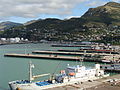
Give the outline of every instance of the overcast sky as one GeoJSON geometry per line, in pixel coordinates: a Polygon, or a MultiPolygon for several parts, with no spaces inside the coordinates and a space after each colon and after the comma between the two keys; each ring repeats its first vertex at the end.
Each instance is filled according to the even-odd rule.
{"type": "Polygon", "coordinates": [[[74,17],[74,16],[79,17],[85,13],[89,8],[94,8],[98,6],[103,5],[108,2],[111,1],[119,2],[120,4],[120,0],[0,0],[0,21],[8,21],[8,20],[10,21],[19,22],[23,23],[30,20],[42,18],[58,18],[63,19],[67,18],[74,17]]]}

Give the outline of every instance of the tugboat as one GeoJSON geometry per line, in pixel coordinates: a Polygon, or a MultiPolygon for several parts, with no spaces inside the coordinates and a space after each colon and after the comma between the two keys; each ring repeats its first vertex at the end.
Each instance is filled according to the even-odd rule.
{"type": "Polygon", "coordinates": [[[93,68],[86,68],[85,66],[81,65],[71,66],[68,64],[65,70],[61,70],[59,74],[53,75],[49,74],[51,73],[39,75],[33,76],[32,73],[32,68],[34,68],[34,66],[31,61],[29,64],[29,80],[18,80],[9,82],[10,89],[13,90],[40,90],[52,88],[60,86],[65,86],[69,84],[79,83],[91,80],[93,80],[109,76],[109,74],[104,74],[104,70],[101,70],[100,68],[100,64],[95,64],[95,67],[93,68]],[[50,79],[42,81],[33,81],[34,79],[39,77],[46,76],[46,75],[50,75],[50,79]]]}

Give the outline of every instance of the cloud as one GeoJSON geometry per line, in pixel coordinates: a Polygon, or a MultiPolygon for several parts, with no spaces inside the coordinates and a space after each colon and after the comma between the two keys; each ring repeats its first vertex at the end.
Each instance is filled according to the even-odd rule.
{"type": "MultiPolygon", "coordinates": [[[[7,19],[11,18],[12,17],[32,18],[36,18],[40,16],[41,15],[49,15],[53,16],[51,15],[61,16],[59,17],[64,16],[71,16],[69,15],[73,16],[72,14],[74,9],[79,5],[83,6],[82,4],[86,5],[90,7],[98,6],[102,5],[106,3],[105,0],[0,0],[0,20],[7,19]]],[[[113,1],[119,2],[120,0],[110,0],[113,1]]],[[[81,8],[87,8],[85,7],[87,6],[83,7],[81,8]]]]}
{"type": "Polygon", "coordinates": [[[98,6],[103,5],[107,2],[105,2],[101,0],[93,0],[86,5],[88,6],[93,6],[91,7],[95,6],[93,7],[100,5],[98,6]]]}
{"type": "Polygon", "coordinates": [[[80,16],[67,16],[65,19],[77,18],[80,18],[80,16]]]}
{"type": "Polygon", "coordinates": [[[120,2],[120,0],[111,0],[114,2],[120,2]]]}
{"type": "Polygon", "coordinates": [[[0,19],[4,18],[8,18],[13,16],[17,17],[32,18],[37,17],[41,14],[59,15],[68,15],[72,13],[72,9],[77,5],[83,2],[89,1],[87,0],[1,0],[0,3],[0,17],[1,17],[0,19]]]}
{"type": "MultiPolygon", "coordinates": [[[[103,5],[107,3],[109,1],[101,0],[91,0],[90,2],[89,0],[87,6],[94,7],[103,5]]],[[[119,4],[120,0],[110,0],[110,2],[118,2],[119,4]]]]}

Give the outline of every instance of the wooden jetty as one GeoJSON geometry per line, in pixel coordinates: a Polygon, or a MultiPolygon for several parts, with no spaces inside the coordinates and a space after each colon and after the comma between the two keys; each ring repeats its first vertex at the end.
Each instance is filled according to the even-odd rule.
{"type": "Polygon", "coordinates": [[[34,53],[47,54],[55,54],[68,55],[92,55],[92,56],[96,55],[107,56],[111,56],[113,54],[100,53],[90,53],[78,52],[65,52],[53,51],[35,51],[31,52],[34,53]]]}
{"type": "Polygon", "coordinates": [[[92,60],[88,59],[84,59],[81,57],[75,57],[65,56],[51,55],[41,55],[27,54],[6,54],[3,56],[10,57],[17,57],[30,58],[35,58],[46,59],[59,60],[71,60],[76,61],[76,60],[80,61],[82,58],[83,61],[92,62],[103,62],[101,60],[97,60],[91,59],[92,60]]]}

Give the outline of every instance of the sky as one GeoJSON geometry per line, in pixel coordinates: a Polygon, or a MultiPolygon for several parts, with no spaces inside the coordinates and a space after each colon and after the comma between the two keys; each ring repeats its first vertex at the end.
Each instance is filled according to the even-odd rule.
{"type": "Polygon", "coordinates": [[[50,18],[67,19],[73,17],[80,17],[90,8],[95,8],[95,7],[103,5],[107,3],[108,2],[113,1],[111,2],[116,2],[120,3],[120,0],[0,0],[0,22],[7,21],[17,22],[20,23],[24,23],[28,21],[33,20],[49,18],[50,18]]]}

